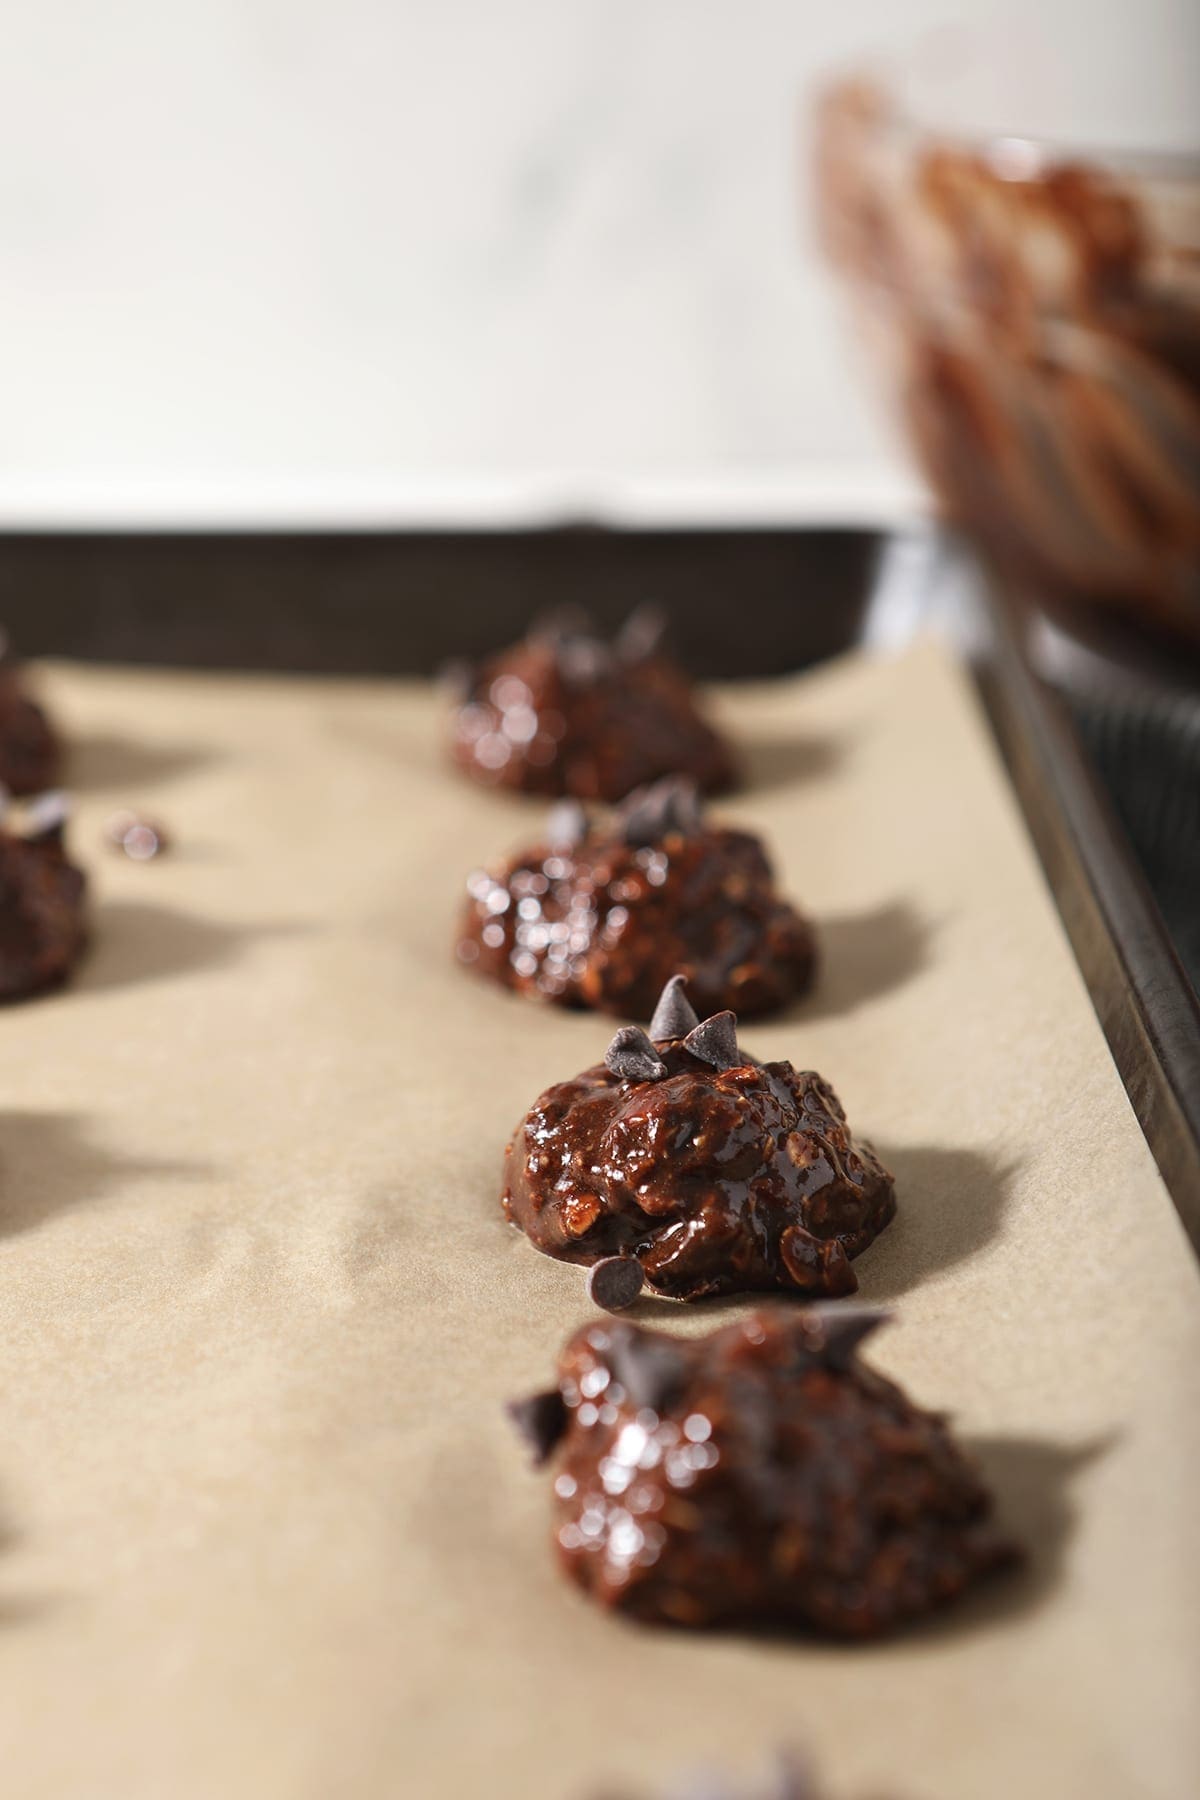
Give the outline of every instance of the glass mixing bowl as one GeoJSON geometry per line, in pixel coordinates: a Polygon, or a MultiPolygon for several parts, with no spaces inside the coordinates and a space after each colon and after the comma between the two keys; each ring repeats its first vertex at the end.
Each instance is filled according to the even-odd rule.
{"type": "Polygon", "coordinates": [[[1200,161],[1165,156],[1071,157],[1029,139],[997,138],[974,142],[917,128],[873,83],[848,79],[828,90],[819,104],[815,142],[816,205],[820,238],[852,301],[856,330],[873,349],[910,444],[944,512],[1004,561],[1071,601],[1117,608],[1147,624],[1200,641],[1200,161]]]}

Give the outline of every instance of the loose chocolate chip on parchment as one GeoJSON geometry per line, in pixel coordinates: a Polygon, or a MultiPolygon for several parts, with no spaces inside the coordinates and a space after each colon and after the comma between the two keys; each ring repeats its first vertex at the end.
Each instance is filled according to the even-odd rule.
{"type": "Polygon", "coordinates": [[[621,1079],[639,1081],[660,1080],[666,1073],[666,1065],[659,1059],[655,1046],[644,1030],[636,1026],[623,1027],[615,1034],[606,1051],[604,1060],[607,1068],[621,1079]]]}
{"type": "Polygon", "coordinates": [[[684,1039],[684,1046],[692,1055],[718,1069],[736,1067],[748,1060],[737,1046],[736,1018],[733,1012],[727,1010],[715,1014],[696,1026],[684,1039]]]}
{"type": "Polygon", "coordinates": [[[597,1305],[608,1312],[617,1312],[632,1305],[643,1289],[644,1275],[640,1264],[634,1256],[618,1256],[603,1259],[592,1266],[587,1283],[589,1298],[597,1305]]]}
{"type": "Polygon", "coordinates": [[[169,848],[170,840],[164,827],[130,810],[123,810],[110,816],[105,827],[106,836],[111,845],[135,862],[145,862],[153,859],[169,848]]]}
{"type": "Polygon", "coordinates": [[[567,1410],[558,1387],[506,1403],[506,1412],[532,1451],[535,1465],[539,1466],[547,1460],[566,1429],[567,1421],[567,1410]]]}
{"type": "Polygon", "coordinates": [[[685,977],[678,974],[670,978],[661,993],[649,1027],[649,1037],[656,1042],[685,1037],[699,1025],[699,1017],[684,994],[685,977]]]}

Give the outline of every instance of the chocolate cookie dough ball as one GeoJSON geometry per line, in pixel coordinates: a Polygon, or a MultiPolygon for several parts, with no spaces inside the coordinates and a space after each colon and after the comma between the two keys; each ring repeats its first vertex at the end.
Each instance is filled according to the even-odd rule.
{"type": "Polygon", "coordinates": [[[704,1337],[685,1340],[609,1319],[575,1333],[560,1356],[556,1386],[509,1409],[543,1462],[553,1456],[557,1551],[565,1573],[599,1603],[645,1620],[697,1627],[733,1624],[781,1624],[849,1640],[879,1636],[955,1598],[974,1581],[1016,1561],[1017,1551],[992,1523],[992,1500],[940,1417],[918,1407],[895,1385],[858,1360],[858,1344],[885,1316],[846,1306],[762,1311],[704,1337]]]}
{"type": "Polygon", "coordinates": [[[555,620],[534,628],[525,640],[462,675],[453,729],[453,757],[481,782],[538,794],[617,802],[636,788],[669,773],[689,774],[700,788],[709,792],[731,786],[736,773],[729,746],[700,714],[688,679],[661,651],[658,632],[645,615],[635,614],[611,646],[572,621],[555,620]]]}
{"type": "Polygon", "coordinates": [[[889,1222],[896,1210],[892,1178],[868,1145],[854,1142],[838,1097],[819,1074],[797,1071],[786,1060],[761,1065],[738,1046],[734,1014],[725,1011],[699,1023],[676,977],[666,988],[647,1033],[632,1025],[617,1032],[603,1062],[547,1090],[533,1105],[507,1148],[502,1202],[505,1213],[545,1254],[584,1264],[615,1256],[635,1257],[656,1292],[684,1300],[743,1291],[783,1290],[810,1298],[843,1296],[858,1288],[851,1262],[889,1222]]]}
{"type": "Polygon", "coordinates": [[[0,1000],[19,999],[59,983],[67,975],[85,944],[84,874],[67,860],[64,847],[65,799],[59,794],[47,794],[27,806],[21,832],[0,823],[0,1000]]]}
{"type": "Polygon", "coordinates": [[[460,963],[527,996],[649,1020],[663,985],[675,970],[683,973],[696,1006],[706,1013],[730,1008],[747,1017],[783,1007],[812,983],[816,949],[811,925],[776,890],[772,868],[760,840],[752,833],[704,821],[695,784],[686,778],[669,777],[633,794],[609,821],[590,821],[578,802],[563,802],[551,813],[540,842],[491,870],[473,873],[456,948],[460,963]]]}
{"type": "Polygon", "coordinates": [[[34,795],[52,787],[57,776],[60,762],[60,745],[46,715],[27,693],[15,664],[9,659],[6,638],[0,630],[0,786],[15,796],[34,795]]]}

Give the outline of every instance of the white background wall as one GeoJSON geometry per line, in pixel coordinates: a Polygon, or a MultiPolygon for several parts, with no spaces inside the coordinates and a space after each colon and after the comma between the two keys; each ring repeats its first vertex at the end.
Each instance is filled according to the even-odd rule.
{"type": "MultiPolygon", "coordinates": [[[[25,518],[399,515],[535,478],[578,505],[627,483],[757,496],[767,508],[880,505],[904,490],[804,236],[797,148],[799,101],[819,71],[876,46],[902,43],[949,14],[974,26],[993,0],[958,8],[933,0],[423,0],[4,0],[0,87],[0,517],[25,518]]],[[[1200,5],[1188,0],[1106,6],[1105,0],[1021,0],[981,65],[992,87],[958,90],[961,111],[1006,126],[1174,140],[1200,121],[1200,5]]]]}

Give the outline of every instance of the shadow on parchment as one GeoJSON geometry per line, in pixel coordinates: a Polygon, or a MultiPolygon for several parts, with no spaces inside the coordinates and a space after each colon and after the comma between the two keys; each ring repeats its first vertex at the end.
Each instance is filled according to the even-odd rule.
{"type": "MultiPolygon", "coordinates": [[[[1112,1438],[1081,1445],[1064,1445],[1043,1439],[1013,1437],[963,1440],[963,1448],[993,1496],[995,1507],[990,1523],[997,1536],[1015,1546],[1016,1560],[992,1569],[952,1600],[876,1639],[836,1639],[784,1623],[748,1624],[730,1627],[730,1635],[752,1640],[782,1653],[819,1649],[822,1655],[843,1654],[858,1661],[869,1659],[873,1650],[892,1655],[899,1648],[943,1647],[945,1640],[998,1626],[1041,1606],[1060,1583],[1078,1510],[1071,1488],[1077,1476],[1112,1448],[1112,1438]]],[[[674,1632],[681,1627],[666,1624],[661,1629],[674,1632]]]]}
{"type": "Polygon", "coordinates": [[[88,948],[69,986],[78,992],[105,991],[228,964],[260,936],[283,935],[302,929],[294,925],[239,926],[211,921],[160,903],[109,899],[93,910],[88,948]]]}
{"type": "Polygon", "coordinates": [[[897,1216],[854,1262],[863,1301],[890,1300],[910,1290],[930,1276],[962,1262],[983,1249],[999,1233],[1017,1163],[1004,1164],[972,1150],[934,1146],[895,1146],[874,1142],[874,1149],[895,1178],[897,1216]]]}
{"type": "Polygon", "coordinates": [[[798,781],[810,780],[829,773],[841,763],[847,751],[847,741],[842,737],[795,734],[770,733],[751,737],[737,736],[735,747],[742,773],[738,791],[752,794],[798,781]]]}
{"type": "Polygon", "coordinates": [[[100,1198],[126,1179],[157,1175],[162,1177],[201,1176],[212,1172],[209,1165],[172,1157],[154,1158],[123,1156],[92,1141],[86,1122],[74,1114],[0,1110],[0,1240],[34,1229],[56,1215],[100,1198]]]}
{"type": "Polygon", "coordinates": [[[18,1596],[6,1597],[0,1594],[0,1631],[19,1626],[40,1617],[50,1610],[54,1602],[44,1597],[34,1596],[18,1596]]]}
{"type": "Polygon", "coordinates": [[[813,990],[788,1010],[788,1015],[808,1020],[845,1014],[903,985],[927,963],[933,928],[907,901],[894,901],[860,914],[821,916],[813,922],[817,937],[818,963],[813,990]]]}
{"type": "MultiPolygon", "coordinates": [[[[56,1596],[0,1592],[0,1632],[27,1623],[55,1609],[59,1602],[56,1596]]],[[[6,1511],[0,1506],[0,1575],[4,1574],[6,1554],[18,1545],[22,1536],[12,1524],[6,1511]]]]}
{"type": "Polygon", "coordinates": [[[967,1438],[963,1445],[995,1499],[995,1526],[1017,1546],[1022,1561],[981,1581],[945,1610],[930,1615],[907,1630],[905,1636],[917,1645],[996,1624],[1036,1608],[1052,1593],[1061,1578],[1078,1511],[1072,1488],[1077,1477],[1114,1447],[1112,1436],[1080,1445],[1063,1445],[1048,1439],[1015,1437],[967,1438]]]}
{"type": "Polygon", "coordinates": [[[219,752],[209,745],[149,745],[134,738],[107,733],[72,734],[68,744],[64,784],[79,792],[121,792],[123,798],[132,799],[140,789],[153,786],[218,760],[219,752]]]}

